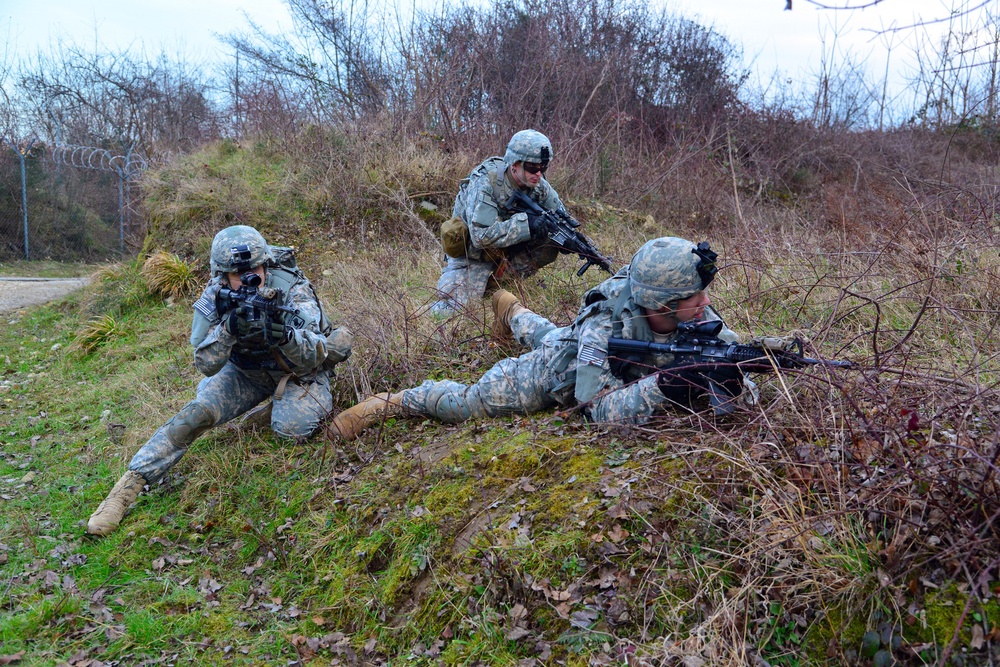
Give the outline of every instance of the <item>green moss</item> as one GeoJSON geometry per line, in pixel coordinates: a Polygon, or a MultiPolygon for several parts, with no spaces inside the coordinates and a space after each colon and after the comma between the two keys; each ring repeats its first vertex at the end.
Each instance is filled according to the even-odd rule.
{"type": "Polygon", "coordinates": [[[870,629],[866,623],[867,614],[846,612],[837,606],[827,608],[825,614],[819,616],[806,632],[803,644],[809,664],[821,665],[826,664],[834,664],[826,655],[831,643],[842,649],[856,649],[860,648],[862,636],[870,629]]]}
{"type": "MultiPolygon", "coordinates": [[[[956,586],[950,585],[938,590],[932,590],[927,593],[916,623],[907,630],[907,637],[911,635],[916,641],[946,644],[954,634],[968,599],[967,594],[958,590],[956,586]]],[[[958,637],[959,645],[967,645],[971,637],[971,626],[974,621],[970,614],[965,620],[958,637]]],[[[996,609],[996,601],[991,601],[992,608],[996,609]]]]}

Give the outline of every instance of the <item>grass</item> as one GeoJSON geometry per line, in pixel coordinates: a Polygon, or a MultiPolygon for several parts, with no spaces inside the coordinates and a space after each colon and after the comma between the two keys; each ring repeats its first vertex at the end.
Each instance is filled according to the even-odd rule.
{"type": "Polygon", "coordinates": [[[142,265],[142,272],[150,292],[168,298],[176,298],[192,293],[199,288],[200,281],[193,267],[176,255],[162,251],[150,255],[142,265]]]}
{"type": "MultiPolygon", "coordinates": [[[[755,654],[782,665],[859,665],[862,636],[887,624],[903,634],[896,658],[964,651],[968,661],[986,657],[989,645],[974,646],[974,625],[988,634],[1000,618],[989,582],[979,584],[999,546],[984,520],[997,506],[996,469],[990,458],[995,435],[997,282],[1000,265],[989,239],[963,237],[962,272],[946,252],[937,264],[924,259],[956,241],[919,235],[872,257],[867,235],[848,238],[850,252],[824,250],[831,238],[790,213],[745,206],[749,233],[710,235],[725,262],[711,297],[741,335],[801,332],[815,355],[859,360],[861,373],[795,373],[761,378],[762,405],[727,420],[673,412],[637,428],[589,425],[572,414],[500,419],[457,426],[393,419],[353,443],[279,444],[267,430],[233,424],[200,438],[162,484],[142,495],[118,532],[105,539],[83,539],[83,524],[147,436],[192,397],[198,380],[187,345],[192,293],[166,302],[151,289],[138,262],[107,266],[84,294],[9,318],[0,345],[0,491],[4,513],[0,527],[0,656],[26,651],[20,664],[54,665],[82,652],[89,659],[134,664],[166,655],[197,664],[330,664],[335,660],[368,664],[515,664],[523,660],[572,664],[751,663],[755,654]],[[94,315],[106,320],[88,335],[94,315]]],[[[300,261],[336,320],[356,332],[355,352],[332,381],[336,407],[344,408],[371,392],[415,385],[429,376],[473,380],[511,350],[490,340],[487,307],[476,303],[466,316],[442,322],[424,316],[439,269],[429,240],[394,236],[386,214],[378,236],[304,225],[278,241],[300,246],[300,261]]],[[[278,182],[272,147],[223,145],[156,175],[162,193],[181,187],[222,225],[227,209],[207,195],[216,178],[247,197],[245,214],[307,210],[295,194],[309,182],[304,170],[278,182]]],[[[576,262],[564,257],[539,275],[512,285],[529,306],[561,323],[569,322],[584,291],[604,276],[575,277],[576,262]]],[[[656,228],[642,217],[593,202],[577,205],[597,243],[610,255],[626,259],[656,228]]],[[[189,224],[194,205],[160,208],[151,194],[154,219],[164,221],[149,237],[195,268],[208,229],[189,224]]],[[[387,189],[397,165],[419,164],[416,155],[389,155],[369,181],[387,189]]],[[[367,206],[377,196],[355,184],[367,206]]]]}
{"type": "Polygon", "coordinates": [[[97,268],[91,264],[72,262],[61,262],[49,260],[37,260],[31,261],[11,260],[0,263],[0,276],[47,278],[62,278],[81,277],[89,275],[97,268]]]}

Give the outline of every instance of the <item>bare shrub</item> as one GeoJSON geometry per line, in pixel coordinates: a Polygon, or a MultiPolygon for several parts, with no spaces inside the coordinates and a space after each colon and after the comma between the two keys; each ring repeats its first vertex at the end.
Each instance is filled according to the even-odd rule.
{"type": "Polygon", "coordinates": [[[126,51],[94,53],[73,45],[57,44],[50,53],[38,52],[31,61],[22,64],[19,88],[25,97],[20,104],[34,126],[43,130],[53,143],[108,147],[134,147],[145,155],[152,155],[158,151],[189,150],[218,135],[218,116],[208,97],[208,81],[197,72],[197,66],[180,59],[172,60],[163,54],[155,58],[126,51]]]}

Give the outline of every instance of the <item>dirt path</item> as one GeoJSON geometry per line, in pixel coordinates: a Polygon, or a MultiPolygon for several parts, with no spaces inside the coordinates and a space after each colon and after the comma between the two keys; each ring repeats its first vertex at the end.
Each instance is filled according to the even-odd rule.
{"type": "Polygon", "coordinates": [[[43,278],[0,277],[0,312],[15,310],[44,303],[63,296],[89,283],[89,278],[59,278],[53,279],[43,278]]]}

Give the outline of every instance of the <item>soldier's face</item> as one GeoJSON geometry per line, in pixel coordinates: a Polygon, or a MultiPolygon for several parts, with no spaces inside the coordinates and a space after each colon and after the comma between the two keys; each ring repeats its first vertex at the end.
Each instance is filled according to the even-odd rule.
{"type": "Polygon", "coordinates": [[[532,165],[526,170],[523,162],[517,162],[512,167],[512,173],[519,184],[525,185],[532,188],[538,185],[542,178],[543,172],[540,165],[532,165]],[[533,174],[529,169],[538,169],[533,174]]]}
{"type": "Polygon", "coordinates": [[[678,301],[676,316],[678,321],[686,321],[699,320],[703,318],[705,309],[711,302],[705,289],[688,298],[678,301]]]}
{"type": "MultiPolygon", "coordinates": [[[[243,284],[240,278],[241,273],[237,272],[230,272],[225,275],[231,290],[238,290],[243,284]]],[[[252,272],[258,274],[263,280],[265,277],[265,269],[264,265],[260,265],[252,270],[252,272]]]]}
{"type": "Polygon", "coordinates": [[[703,290],[690,297],[678,301],[676,311],[672,311],[667,307],[657,310],[644,309],[647,317],[647,321],[652,331],[659,334],[671,333],[677,329],[677,322],[703,319],[705,309],[711,302],[706,291],[703,290]]]}

